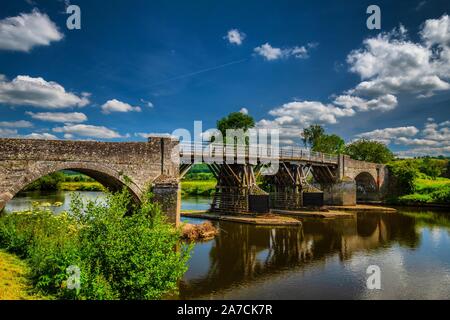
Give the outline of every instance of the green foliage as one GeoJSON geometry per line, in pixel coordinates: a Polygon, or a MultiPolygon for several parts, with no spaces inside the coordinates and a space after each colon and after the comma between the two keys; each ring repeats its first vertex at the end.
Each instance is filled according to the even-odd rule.
{"type": "Polygon", "coordinates": [[[403,194],[413,194],[416,188],[415,181],[418,176],[419,172],[416,165],[413,162],[397,161],[388,164],[388,168],[391,175],[395,180],[400,193],[403,194]]]}
{"type": "Polygon", "coordinates": [[[32,274],[33,285],[48,294],[54,294],[61,298],[94,299],[156,299],[177,288],[177,282],[186,270],[186,265],[189,255],[190,247],[179,244],[179,233],[170,225],[166,223],[158,206],[153,203],[149,194],[140,207],[131,206],[131,195],[125,191],[115,194],[109,194],[105,203],[88,202],[84,204],[82,200],[75,195],[69,213],[55,215],[49,211],[35,209],[29,212],[9,214],[0,217],[0,247],[28,259],[32,274]],[[73,264],[81,269],[81,288],[79,292],[67,289],[67,268],[73,264]]]}
{"type": "Polygon", "coordinates": [[[376,163],[387,163],[393,160],[394,156],[387,146],[380,142],[363,139],[361,139],[347,145],[345,148],[345,153],[351,157],[352,159],[371,162],[376,163]]]}
{"type": "Polygon", "coordinates": [[[182,184],[182,195],[201,196],[209,196],[214,194],[215,190],[216,182],[217,184],[216,180],[206,180],[202,181],[182,181],[181,186],[182,184]]]}
{"type": "Polygon", "coordinates": [[[435,179],[440,176],[445,172],[447,164],[447,161],[445,160],[432,159],[427,157],[423,159],[419,160],[419,170],[426,175],[432,178],[433,179],[435,179]]]}
{"type": "Polygon", "coordinates": [[[319,125],[310,125],[309,127],[304,129],[302,135],[302,140],[305,146],[308,147],[315,148],[313,147],[317,145],[318,140],[324,135],[325,135],[325,131],[323,127],[319,125]]]}
{"type": "Polygon", "coordinates": [[[187,174],[184,176],[183,180],[188,181],[200,180],[204,181],[209,180],[214,180],[214,176],[207,165],[205,164],[194,164],[187,174]]]}
{"type": "Polygon", "coordinates": [[[255,126],[255,120],[250,116],[241,112],[233,112],[227,116],[217,121],[217,129],[222,132],[223,137],[226,137],[226,129],[242,129],[245,131],[255,126]]]}
{"type": "Polygon", "coordinates": [[[56,172],[40,178],[28,185],[24,190],[25,191],[46,190],[58,190],[58,184],[63,181],[64,181],[64,175],[60,172],[56,172]]]}
{"type": "Polygon", "coordinates": [[[340,137],[334,134],[330,135],[324,135],[320,136],[314,143],[312,150],[318,152],[326,153],[331,154],[339,154],[343,153],[345,147],[345,143],[343,139],[340,137]]]}

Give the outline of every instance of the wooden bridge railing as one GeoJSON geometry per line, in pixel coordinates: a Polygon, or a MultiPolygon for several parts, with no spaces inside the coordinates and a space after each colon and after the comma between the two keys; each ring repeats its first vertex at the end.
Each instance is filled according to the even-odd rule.
{"type": "Polygon", "coordinates": [[[204,163],[214,162],[221,158],[225,161],[240,159],[246,163],[251,163],[259,161],[267,162],[276,161],[305,161],[338,165],[338,156],[334,155],[317,152],[302,148],[296,147],[283,147],[275,148],[269,145],[247,145],[207,143],[180,142],[179,149],[182,164],[196,159],[201,159],[204,163]]]}

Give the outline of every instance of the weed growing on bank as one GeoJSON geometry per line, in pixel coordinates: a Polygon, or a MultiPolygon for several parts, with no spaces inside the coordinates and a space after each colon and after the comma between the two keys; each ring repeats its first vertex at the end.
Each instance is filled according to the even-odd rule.
{"type": "Polygon", "coordinates": [[[151,201],[151,194],[147,195],[141,206],[133,206],[130,194],[125,190],[115,194],[108,194],[106,201],[101,203],[93,201],[84,202],[79,196],[74,196],[70,211],[56,215],[50,211],[36,208],[26,212],[7,214],[0,218],[0,247],[27,260],[29,266],[33,286],[44,294],[50,294],[62,299],[157,299],[177,289],[177,282],[187,269],[190,247],[179,242],[180,233],[166,222],[158,206],[151,201]],[[80,290],[68,289],[69,275],[66,270],[70,265],[80,268],[80,290]]]}

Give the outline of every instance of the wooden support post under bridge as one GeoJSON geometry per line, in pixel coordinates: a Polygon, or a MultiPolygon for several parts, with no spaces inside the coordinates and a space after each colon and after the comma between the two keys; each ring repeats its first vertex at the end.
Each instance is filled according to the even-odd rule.
{"type": "Polygon", "coordinates": [[[250,213],[251,209],[249,201],[249,197],[253,195],[269,195],[258,187],[256,181],[261,166],[257,165],[256,166],[248,164],[234,164],[222,163],[224,164],[209,163],[208,165],[211,171],[217,180],[216,190],[211,207],[211,211],[227,213],[250,213]]]}

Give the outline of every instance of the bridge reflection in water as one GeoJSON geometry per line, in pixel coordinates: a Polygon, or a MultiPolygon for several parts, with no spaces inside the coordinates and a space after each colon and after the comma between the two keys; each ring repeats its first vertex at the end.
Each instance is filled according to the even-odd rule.
{"type": "Polygon", "coordinates": [[[311,266],[325,266],[328,259],[337,256],[342,263],[349,259],[356,253],[371,250],[381,251],[396,244],[412,248],[418,247],[420,235],[416,233],[414,219],[404,215],[380,214],[371,213],[367,214],[362,213],[347,219],[305,221],[302,228],[272,228],[222,222],[217,223],[221,230],[220,235],[211,242],[197,245],[191,259],[192,264],[203,264],[203,268],[196,266],[193,272],[188,271],[184,279],[180,284],[180,298],[191,298],[206,297],[212,293],[222,292],[257,281],[264,281],[287,272],[301,272],[311,266]]]}

